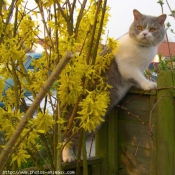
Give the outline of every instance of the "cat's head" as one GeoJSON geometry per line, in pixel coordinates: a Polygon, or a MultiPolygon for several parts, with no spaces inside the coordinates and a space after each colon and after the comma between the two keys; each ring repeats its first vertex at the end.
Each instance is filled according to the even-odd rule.
{"type": "Polygon", "coordinates": [[[131,25],[129,30],[129,34],[131,38],[135,40],[139,45],[144,46],[155,46],[159,44],[164,38],[165,34],[164,22],[166,19],[166,15],[164,14],[157,17],[149,16],[141,14],[138,10],[133,10],[134,17],[134,21],[131,25]]]}

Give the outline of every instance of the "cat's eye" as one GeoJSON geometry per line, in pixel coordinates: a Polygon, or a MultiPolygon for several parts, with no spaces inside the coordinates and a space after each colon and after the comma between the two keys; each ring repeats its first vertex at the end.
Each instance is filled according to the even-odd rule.
{"type": "Polygon", "coordinates": [[[156,30],[156,28],[150,28],[149,32],[150,31],[151,32],[155,32],[156,30]]]}
{"type": "Polygon", "coordinates": [[[137,26],[137,29],[140,31],[144,30],[143,29],[143,27],[141,26],[137,26]]]}

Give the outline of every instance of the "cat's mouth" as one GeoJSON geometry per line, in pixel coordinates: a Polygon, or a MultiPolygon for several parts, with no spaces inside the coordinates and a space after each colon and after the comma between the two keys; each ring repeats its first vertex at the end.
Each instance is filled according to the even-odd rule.
{"type": "Polygon", "coordinates": [[[143,43],[144,42],[148,42],[148,39],[144,37],[144,38],[136,40],[139,42],[143,43]]]}
{"type": "Polygon", "coordinates": [[[142,45],[146,46],[150,45],[150,41],[146,38],[144,37],[141,39],[137,39],[137,43],[140,45],[142,45]]]}
{"type": "Polygon", "coordinates": [[[140,36],[142,35],[138,36],[137,35],[136,40],[137,44],[146,46],[150,46],[155,45],[153,38],[149,36],[142,36],[144,35],[140,36]]]}
{"type": "Polygon", "coordinates": [[[142,38],[141,40],[137,40],[137,44],[143,46],[154,46],[155,45],[154,41],[150,40],[147,38],[142,38]]]}
{"type": "Polygon", "coordinates": [[[142,35],[141,40],[149,40],[148,36],[143,36],[142,35]]]}

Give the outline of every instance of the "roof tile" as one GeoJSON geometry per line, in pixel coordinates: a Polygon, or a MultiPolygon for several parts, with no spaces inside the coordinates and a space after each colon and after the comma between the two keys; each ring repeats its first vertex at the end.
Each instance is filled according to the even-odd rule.
{"type": "Polygon", "coordinates": [[[170,55],[175,55],[175,43],[173,42],[169,42],[169,44],[166,42],[162,42],[158,47],[158,54],[160,54],[165,57],[169,57],[169,49],[170,51],[170,55]]]}

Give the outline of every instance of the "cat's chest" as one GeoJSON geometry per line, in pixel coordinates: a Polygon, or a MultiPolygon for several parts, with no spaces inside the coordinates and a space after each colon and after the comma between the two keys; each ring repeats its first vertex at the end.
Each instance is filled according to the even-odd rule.
{"type": "Polygon", "coordinates": [[[140,59],[145,60],[151,61],[149,60],[151,59],[155,56],[156,52],[156,48],[154,47],[146,47],[138,45],[131,43],[127,43],[127,44],[119,46],[119,48],[118,55],[122,55],[120,56],[126,59],[130,58],[131,59],[135,59],[132,61],[136,60],[139,61],[140,59]]]}
{"type": "Polygon", "coordinates": [[[122,64],[126,64],[135,66],[135,65],[141,68],[141,69],[145,69],[146,66],[152,61],[155,56],[157,52],[157,48],[155,47],[144,47],[140,45],[138,45],[131,40],[126,36],[120,40],[119,41],[118,53],[117,51],[115,55],[116,57],[116,59],[119,65],[122,64]]]}

